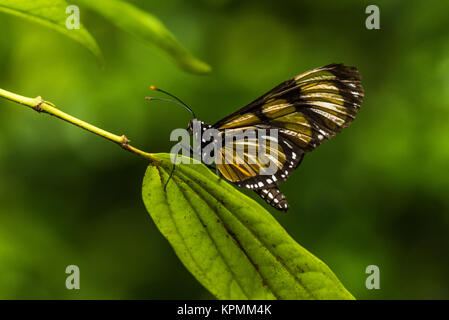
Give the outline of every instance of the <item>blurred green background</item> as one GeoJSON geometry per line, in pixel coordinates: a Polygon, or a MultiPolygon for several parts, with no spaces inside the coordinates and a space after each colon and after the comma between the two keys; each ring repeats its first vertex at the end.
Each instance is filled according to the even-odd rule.
{"type": "MultiPolygon", "coordinates": [[[[186,127],[190,115],[175,105],[144,101],[150,83],[174,93],[191,105],[202,120],[213,123],[290,77],[315,67],[335,62],[356,66],[361,72],[366,94],[358,117],[351,127],[307,156],[292,177],[281,186],[292,208],[287,214],[268,209],[298,242],[329,265],[349,291],[361,299],[449,299],[449,76],[449,3],[444,1],[253,1],[215,0],[205,1],[130,1],[157,16],[193,54],[211,64],[214,72],[205,76],[188,74],[177,68],[160,50],[150,48],[93,13],[81,11],[81,20],[97,40],[105,55],[105,67],[101,68],[93,55],[77,43],[51,30],[26,20],[0,13],[0,87],[30,97],[40,95],[68,113],[118,134],[126,133],[135,145],[150,152],[168,152],[172,146],[168,136],[173,129],[186,127]],[[370,4],[380,5],[381,30],[367,30],[365,8],[370,4]],[[365,268],[372,263],[380,268],[381,290],[367,290],[365,268]]],[[[146,166],[145,161],[102,139],[63,122],[2,99],[0,103],[0,298],[193,299],[213,298],[185,269],[146,212],[141,199],[141,183],[146,166]],[[65,267],[71,264],[79,265],[81,272],[81,290],[71,292],[65,288],[65,267]]]]}

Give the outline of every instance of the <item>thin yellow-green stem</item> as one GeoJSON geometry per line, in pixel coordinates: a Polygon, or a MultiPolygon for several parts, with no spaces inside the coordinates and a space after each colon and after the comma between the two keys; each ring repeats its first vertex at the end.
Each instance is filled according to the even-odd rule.
{"type": "Polygon", "coordinates": [[[65,121],[104,138],[117,144],[126,150],[130,152],[146,158],[150,160],[154,159],[153,155],[136,148],[129,144],[130,140],[124,135],[119,136],[104,130],[72,116],[56,108],[54,104],[43,100],[41,97],[32,98],[26,97],[4,90],[0,88],[0,96],[11,101],[27,106],[40,113],[46,113],[65,121]]]}

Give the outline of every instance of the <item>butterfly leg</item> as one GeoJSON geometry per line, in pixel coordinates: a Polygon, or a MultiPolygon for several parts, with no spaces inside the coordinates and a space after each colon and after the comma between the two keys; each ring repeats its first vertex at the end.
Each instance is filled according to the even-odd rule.
{"type": "Polygon", "coordinates": [[[176,154],[173,162],[173,166],[171,171],[169,177],[164,186],[164,192],[166,192],[166,188],[168,184],[171,179],[175,169],[176,163],[176,161],[178,154],[176,154]]]}
{"type": "Polygon", "coordinates": [[[190,156],[195,154],[193,148],[189,145],[190,146],[185,146],[185,145],[181,143],[179,144],[183,150],[187,150],[188,151],[188,155],[190,158],[190,156]]]}
{"type": "Polygon", "coordinates": [[[216,170],[216,174],[218,177],[220,182],[222,180],[223,176],[219,170],[217,165],[215,168],[216,170]]]}
{"type": "MultiPolygon", "coordinates": [[[[175,169],[176,164],[176,160],[178,156],[178,152],[176,155],[175,153],[175,157],[173,162],[173,166],[168,179],[164,186],[164,193],[166,190],[166,186],[167,188],[168,183],[171,179],[175,169]]],[[[192,154],[194,154],[193,148],[190,146],[186,146],[180,143],[181,148],[188,151],[189,152],[189,156],[192,154]]]]}

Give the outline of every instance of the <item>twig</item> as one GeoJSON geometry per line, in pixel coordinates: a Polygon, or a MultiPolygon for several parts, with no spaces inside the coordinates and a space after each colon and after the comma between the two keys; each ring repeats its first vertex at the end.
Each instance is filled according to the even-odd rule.
{"type": "Polygon", "coordinates": [[[119,136],[109,132],[83,121],[68,114],[56,108],[53,103],[43,100],[40,96],[33,98],[26,97],[1,89],[0,90],[0,96],[11,101],[27,106],[40,113],[45,113],[56,117],[102,137],[117,144],[124,149],[130,152],[146,158],[150,160],[154,160],[153,154],[145,152],[130,145],[130,140],[124,135],[119,136]]]}

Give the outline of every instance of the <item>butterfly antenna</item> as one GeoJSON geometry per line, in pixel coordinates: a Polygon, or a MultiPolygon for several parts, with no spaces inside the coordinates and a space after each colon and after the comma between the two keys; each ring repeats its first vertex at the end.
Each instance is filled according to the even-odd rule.
{"type": "Polygon", "coordinates": [[[175,99],[175,100],[180,103],[176,103],[175,101],[167,99],[154,99],[156,98],[146,99],[149,100],[158,100],[175,102],[176,104],[181,105],[185,108],[192,114],[193,118],[196,118],[194,111],[185,103],[180,99],[174,95],[168,92],[151,85],[150,88],[152,90],[161,92],[175,99]]]}
{"type": "Polygon", "coordinates": [[[149,101],[154,100],[160,101],[169,102],[176,104],[182,107],[187,109],[192,115],[195,119],[196,118],[195,115],[191,109],[180,103],[174,100],[161,98],[151,97],[145,97],[145,99],[149,101]]]}

